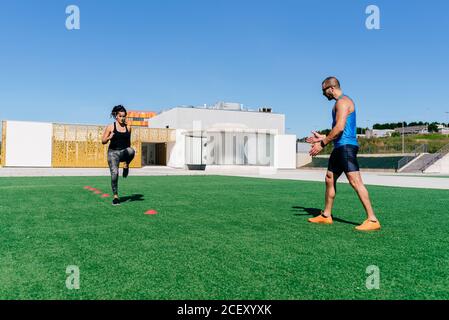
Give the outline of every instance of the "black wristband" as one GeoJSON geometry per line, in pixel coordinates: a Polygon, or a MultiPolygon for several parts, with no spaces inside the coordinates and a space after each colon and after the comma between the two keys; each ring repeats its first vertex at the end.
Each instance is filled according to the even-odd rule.
{"type": "Polygon", "coordinates": [[[322,148],[325,148],[326,145],[325,145],[323,140],[321,140],[320,144],[322,148]]]}

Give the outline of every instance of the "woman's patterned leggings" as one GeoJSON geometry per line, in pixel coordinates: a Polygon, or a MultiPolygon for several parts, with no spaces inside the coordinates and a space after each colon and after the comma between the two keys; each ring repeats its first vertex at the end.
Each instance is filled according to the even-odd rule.
{"type": "Polygon", "coordinates": [[[111,183],[113,194],[116,195],[118,194],[118,187],[119,165],[120,162],[126,162],[128,165],[132,161],[135,155],[135,150],[130,147],[122,150],[116,150],[108,149],[108,162],[111,174],[111,183]]]}

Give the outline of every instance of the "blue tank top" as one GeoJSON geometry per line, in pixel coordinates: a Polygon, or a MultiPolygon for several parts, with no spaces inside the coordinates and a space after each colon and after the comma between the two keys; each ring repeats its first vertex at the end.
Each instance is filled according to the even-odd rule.
{"type": "MultiPolygon", "coordinates": [[[[356,133],[356,110],[354,104],[354,111],[347,116],[345,127],[342,133],[338,138],[334,140],[334,148],[338,148],[344,145],[351,145],[358,146],[357,138],[356,133]]],[[[332,111],[333,124],[332,122],[332,128],[334,128],[336,124],[336,113],[334,109],[332,111]]],[[[341,99],[344,95],[337,99],[337,100],[341,99]]]]}

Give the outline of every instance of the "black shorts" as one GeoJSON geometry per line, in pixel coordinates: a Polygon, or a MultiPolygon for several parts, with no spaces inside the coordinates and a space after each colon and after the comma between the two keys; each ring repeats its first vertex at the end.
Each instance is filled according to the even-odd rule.
{"type": "Polygon", "coordinates": [[[339,176],[343,173],[359,171],[359,165],[357,160],[358,146],[348,144],[334,149],[331,154],[328,165],[328,170],[339,176]]]}

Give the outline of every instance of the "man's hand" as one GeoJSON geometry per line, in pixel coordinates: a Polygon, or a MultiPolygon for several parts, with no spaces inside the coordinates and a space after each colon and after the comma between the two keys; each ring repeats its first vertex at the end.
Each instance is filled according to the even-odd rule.
{"type": "Polygon", "coordinates": [[[309,153],[312,157],[318,155],[323,149],[323,147],[321,147],[320,143],[314,143],[309,153]]]}
{"type": "Polygon", "coordinates": [[[312,133],[313,135],[307,138],[306,141],[307,143],[311,143],[312,144],[320,142],[326,138],[326,135],[322,135],[315,131],[312,131],[312,133]]]}

